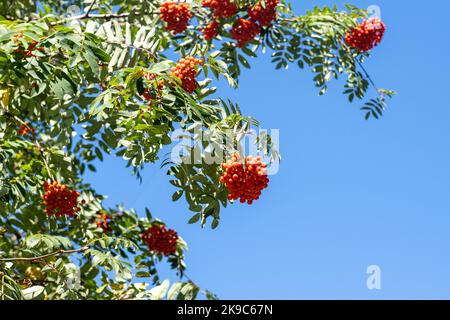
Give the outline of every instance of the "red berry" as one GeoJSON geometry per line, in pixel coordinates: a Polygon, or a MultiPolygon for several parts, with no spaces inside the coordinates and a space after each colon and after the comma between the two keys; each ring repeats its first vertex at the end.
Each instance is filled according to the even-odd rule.
{"type": "Polygon", "coordinates": [[[248,14],[252,20],[259,22],[263,26],[269,26],[276,18],[276,9],[279,3],[279,0],[265,0],[265,8],[259,1],[253,8],[249,7],[247,10],[248,14]]]}
{"type": "Polygon", "coordinates": [[[203,33],[206,40],[210,41],[216,37],[219,33],[219,29],[220,25],[217,21],[212,21],[202,30],[202,34],[203,33]]]}
{"type": "Polygon", "coordinates": [[[347,34],[345,39],[348,44],[352,47],[360,50],[364,52],[368,51],[375,47],[382,41],[386,28],[385,24],[378,18],[371,18],[365,20],[360,24],[356,27],[350,30],[347,34]]]}
{"type": "Polygon", "coordinates": [[[187,29],[189,21],[192,17],[192,13],[191,13],[189,5],[186,3],[178,3],[173,1],[169,1],[162,4],[160,8],[161,20],[167,23],[167,29],[175,34],[184,32],[187,29]]]}
{"type": "Polygon", "coordinates": [[[112,230],[110,226],[110,222],[112,218],[110,215],[106,214],[106,212],[102,212],[104,213],[97,215],[97,221],[96,223],[97,227],[102,229],[104,233],[110,233],[112,230]]]}
{"type": "Polygon", "coordinates": [[[214,17],[219,18],[229,18],[233,16],[237,13],[238,9],[238,8],[234,3],[229,0],[202,0],[202,6],[205,7],[211,8],[213,11],[214,17]]]}
{"type": "Polygon", "coordinates": [[[17,132],[19,135],[24,136],[26,136],[29,132],[33,133],[36,131],[27,124],[22,124],[19,128],[17,132]]]}
{"type": "Polygon", "coordinates": [[[149,86],[142,95],[143,96],[145,100],[152,102],[162,96],[162,91],[164,88],[165,84],[163,80],[156,81],[157,74],[145,74],[144,77],[147,81],[147,83],[149,86]]]}
{"type": "Polygon", "coordinates": [[[19,33],[12,38],[12,39],[17,45],[18,43],[19,48],[15,50],[15,52],[24,56],[31,57],[36,57],[36,55],[32,52],[36,50],[37,50],[41,52],[45,52],[43,47],[38,47],[37,49],[38,42],[34,40],[32,41],[28,44],[28,48],[25,50],[23,45],[20,41],[21,38],[23,38],[23,33],[19,33]]]}
{"type": "Polygon", "coordinates": [[[158,225],[153,225],[140,236],[148,246],[149,250],[167,256],[176,253],[178,236],[177,232],[170,229],[168,231],[164,225],[158,225]]]}
{"type": "Polygon", "coordinates": [[[72,217],[81,210],[78,206],[78,198],[81,194],[79,192],[71,190],[66,186],[59,183],[55,181],[52,184],[44,183],[44,188],[45,194],[41,197],[44,201],[46,207],[45,212],[50,216],[57,216],[55,217],[66,216],[72,217]]]}
{"type": "Polygon", "coordinates": [[[192,93],[197,89],[198,85],[196,79],[198,72],[198,65],[203,65],[203,60],[192,57],[187,57],[181,59],[177,64],[171,71],[171,75],[180,79],[182,83],[182,86],[187,92],[192,93]]]}
{"type": "Polygon", "coordinates": [[[261,27],[253,20],[248,20],[239,18],[232,27],[230,31],[232,38],[238,41],[238,47],[242,47],[246,45],[250,41],[254,39],[261,31],[261,27]]]}
{"type": "Polygon", "coordinates": [[[267,188],[269,181],[266,169],[267,165],[261,162],[261,157],[256,157],[248,156],[243,163],[240,159],[239,154],[234,154],[231,159],[222,165],[223,171],[220,181],[229,190],[228,200],[233,201],[239,199],[242,204],[247,202],[250,206],[254,200],[258,200],[261,194],[263,189],[267,188]]]}

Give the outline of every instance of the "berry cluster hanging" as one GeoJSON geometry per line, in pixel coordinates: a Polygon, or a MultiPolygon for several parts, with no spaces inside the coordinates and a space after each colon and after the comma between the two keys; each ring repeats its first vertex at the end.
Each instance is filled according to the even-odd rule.
{"type": "Polygon", "coordinates": [[[144,78],[147,82],[147,88],[145,88],[144,92],[142,95],[144,99],[150,102],[152,102],[162,97],[162,90],[164,89],[165,85],[164,81],[162,80],[156,81],[157,75],[152,73],[148,73],[144,75],[144,78]]]}
{"type": "Polygon", "coordinates": [[[259,2],[252,8],[248,6],[247,12],[251,20],[258,22],[261,26],[266,27],[272,24],[272,23],[276,18],[276,9],[279,3],[279,0],[265,0],[265,7],[259,2]]]}
{"type": "Polygon", "coordinates": [[[97,227],[103,230],[103,233],[110,233],[112,230],[110,224],[112,217],[112,216],[107,214],[106,212],[102,212],[102,214],[98,214],[96,223],[97,227]]]}
{"type": "Polygon", "coordinates": [[[259,24],[253,20],[249,20],[241,18],[239,18],[234,24],[230,31],[232,38],[236,40],[238,47],[243,47],[252,40],[261,32],[261,28],[259,24]]]}
{"type": "Polygon", "coordinates": [[[223,19],[229,18],[233,16],[237,13],[238,9],[238,7],[234,3],[229,0],[202,0],[202,6],[205,7],[209,8],[213,10],[213,14],[215,18],[225,18],[223,19]]]}
{"type": "Polygon", "coordinates": [[[251,205],[253,201],[258,200],[263,190],[268,187],[269,180],[267,174],[267,164],[263,163],[260,157],[254,157],[250,156],[246,157],[244,162],[240,161],[240,154],[234,154],[227,162],[222,164],[223,173],[220,179],[220,182],[225,185],[229,192],[228,199],[232,201],[240,199],[241,204],[246,202],[251,205]]]}
{"type": "Polygon", "coordinates": [[[187,3],[178,3],[173,1],[169,1],[162,4],[160,8],[161,20],[167,23],[167,29],[175,34],[184,32],[187,29],[189,21],[193,16],[187,3]]]}
{"type": "Polygon", "coordinates": [[[171,229],[166,229],[167,226],[154,224],[142,234],[141,237],[148,246],[149,250],[163,255],[168,256],[176,253],[177,249],[177,244],[178,236],[177,232],[171,229]]]}
{"type": "MultiPolygon", "coordinates": [[[[229,19],[234,17],[235,20],[230,31],[231,37],[236,40],[239,47],[243,47],[261,33],[262,28],[270,26],[276,18],[276,10],[280,0],[265,0],[264,5],[259,1],[254,7],[248,6],[246,10],[248,18],[240,15],[240,10],[245,12],[245,8],[241,8],[234,2],[230,0],[202,0],[202,7],[211,9],[213,20],[206,24],[201,31],[207,41],[211,41],[220,34],[221,19],[229,19]]],[[[184,32],[188,27],[189,21],[192,19],[193,15],[188,4],[184,2],[168,1],[163,3],[160,8],[161,20],[167,23],[166,29],[176,34],[184,32]]]]}
{"type": "Polygon", "coordinates": [[[19,128],[17,132],[19,136],[26,136],[29,132],[33,133],[35,132],[34,129],[29,127],[29,125],[23,124],[19,127],[19,128]]]}
{"type": "Polygon", "coordinates": [[[46,206],[45,211],[47,215],[59,217],[63,216],[67,216],[72,217],[81,210],[78,206],[78,198],[81,194],[77,191],[71,190],[65,185],[59,184],[61,183],[55,181],[52,184],[44,183],[44,189],[45,193],[42,197],[46,206]]]}
{"type": "Polygon", "coordinates": [[[231,37],[236,40],[239,47],[243,47],[249,42],[254,39],[257,35],[261,33],[262,28],[270,26],[276,18],[276,10],[280,0],[265,0],[265,6],[260,1],[254,7],[248,6],[247,9],[247,13],[248,17],[242,17],[238,15],[241,10],[235,3],[229,0],[202,0],[202,6],[212,10],[214,20],[205,26],[202,31],[206,40],[210,41],[218,35],[221,28],[220,19],[227,19],[232,17],[236,18],[230,30],[231,37]]]}
{"type": "Polygon", "coordinates": [[[198,59],[194,57],[187,57],[179,60],[176,66],[172,68],[171,73],[172,76],[176,77],[181,80],[182,86],[187,92],[192,93],[197,89],[198,85],[196,79],[198,72],[198,66],[203,64],[203,59],[198,59]]]}
{"type": "Polygon", "coordinates": [[[376,46],[382,41],[386,28],[385,24],[377,17],[364,20],[361,24],[354,28],[349,31],[346,36],[346,42],[353,48],[361,50],[362,52],[366,52],[372,49],[376,46]]]}
{"type": "Polygon", "coordinates": [[[203,32],[204,37],[207,41],[211,41],[213,39],[218,36],[219,32],[220,25],[219,22],[215,21],[212,21],[206,26],[202,29],[202,34],[203,32]]]}
{"type": "Polygon", "coordinates": [[[14,42],[20,47],[14,51],[22,56],[31,57],[35,57],[37,56],[33,52],[37,50],[43,53],[44,49],[45,48],[41,47],[37,47],[38,43],[38,42],[34,40],[28,43],[26,50],[21,40],[22,39],[24,38],[24,33],[20,32],[12,38],[13,42],[14,42]]]}

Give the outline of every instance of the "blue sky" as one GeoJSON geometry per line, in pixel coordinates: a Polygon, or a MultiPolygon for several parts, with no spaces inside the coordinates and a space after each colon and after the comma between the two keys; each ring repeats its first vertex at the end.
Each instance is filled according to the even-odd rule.
{"type": "MultiPolygon", "coordinates": [[[[365,122],[357,104],[349,104],[336,83],[325,97],[318,97],[309,72],[293,67],[286,71],[275,71],[267,55],[252,61],[252,70],[244,71],[238,91],[229,89],[224,82],[219,88],[220,95],[239,103],[244,112],[259,119],[263,128],[280,128],[282,161],[280,172],[271,178],[270,187],[253,206],[236,204],[223,211],[220,229],[213,231],[186,223],[191,215],[184,201],[171,203],[171,195],[175,191],[158,165],[148,166],[144,172],[144,181],[142,185],[132,176],[121,159],[109,159],[99,165],[97,174],[89,174],[88,179],[100,193],[109,195],[108,204],[122,203],[140,210],[147,206],[187,241],[191,250],[187,253],[188,275],[201,286],[209,289],[224,299],[450,299],[450,146],[449,105],[447,101],[449,65],[445,56],[449,49],[447,23],[450,5],[448,1],[390,1],[352,1],[356,5],[365,8],[373,4],[378,5],[388,29],[382,45],[374,50],[366,66],[379,86],[396,90],[399,94],[390,104],[389,110],[381,120],[365,122]],[[371,291],[366,288],[366,267],[377,264],[381,269],[381,290],[371,291]]],[[[301,13],[315,5],[343,5],[343,1],[294,1],[296,12],[301,13]]],[[[164,267],[163,275],[170,275],[164,267]]]]}

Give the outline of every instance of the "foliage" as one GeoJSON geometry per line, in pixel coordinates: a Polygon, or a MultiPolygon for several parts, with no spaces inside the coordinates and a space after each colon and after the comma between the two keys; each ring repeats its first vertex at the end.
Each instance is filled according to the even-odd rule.
{"type": "MultiPolygon", "coordinates": [[[[186,276],[184,258],[187,244],[179,237],[176,253],[168,257],[148,250],[140,235],[153,224],[162,222],[146,211],[145,216],[121,207],[105,208],[102,202],[105,198],[82,180],[86,170],[95,171],[94,163],[108,156],[122,157],[140,180],[145,165],[159,162],[172,178],[171,182],[177,189],[172,197],[174,201],[185,198],[193,215],[189,222],[204,225],[210,220],[213,229],[219,225],[221,209],[229,204],[227,190],[220,182],[221,163],[176,163],[161,155],[163,148],[172,144],[174,130],[181,128],[195,137],[195,144],[187,149],[188,154],[200,153],[202,158],[224,153],[233,155],[249,130],[260,126],[257,120],[243,114],[237,105],[216,97],[214,82],[224,80],[237,89],[241,70],[250,68],[250,60],[269,51],[276,69],[284,69],[292,65],[311,69],[315,85],[322,95],[326,92],[330,80],[344,76],[344,92],[351,101],[364,98],[372,81],[361,64],[370,54],[355,51],[343,42],[346,32],[367,15],[366,11],[348,5],[345,11],[330,7],[316,8],[303,16],[295,16],[289,3],[279,2],[277,20],[241,49],[228,32],[234,18],[225,19],[216,39],[207,42],[200,31],[211,21],[211,11],[196,0],[191,6],[194,17],[186,31],[175,36],[167,30],[159,15],[160,1],[88,0],[4,1],[0,3],[0,234],[0,296],[4,299],[195,299],[200,292],[212,299],[216,298],[211,292],[202,290],[186,276]],[[81,212],[74,219],[47,217],[42,199],[45,181],[58,181],[81,193],[81,212]],[[198,88],[191,94],[170,74],[179,59],[189,56],[202,58],[204,63],[198,76],[198,88]],[[158,277],[157,264],[165,260],[181,279],[172,285],[158,277]],[[102,213],[110,217],[110,229],[107,233],[97,223],[102,213]],[[197,133],[207,130],[211,135],[214,148],[198,138],[197,133]],[[158,92],[152,101],[145,100],[142,94],[158,92]],[[71,16],[66,15],[75,6],[83,9],[71,16]]],[[[362,106],[367,118],[381,116],[385,109],[385,98],[394,95],[393,91],[377,90],[377,96],[362,106]]],[[[267,142],[260,152],[278,162],[279,154],[269,137],[259,136],[258,140],[267,142]]],[[[235,1],[245,15],[245,4],[254,5],[257,1],[235,1]]]]}

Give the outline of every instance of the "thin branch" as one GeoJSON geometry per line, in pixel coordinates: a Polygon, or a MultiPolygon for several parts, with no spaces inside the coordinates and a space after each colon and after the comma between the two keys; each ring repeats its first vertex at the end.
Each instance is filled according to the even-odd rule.
{"type": "Polygon", "coordinates": [[[69,250],[65,250],[61,249],[57,251],[47,254],[35,257],[25,257],[5,258],[0,258],[0,262],[7,262],[26,261],[35,262],[41,260],[51,257],[60,255],[64,254],[68,254],[79,253],[87,251],[90,248],[87,246],[77,249],[69,250]]]}
{"type": "Polygon", "coordinates": [[[95,5],[97,1],[98,0],[93,0],[91,4],[87,10],[85,14],[85,17],[88,18],[90,13],[95,5]]]}
{"type": "Polygon", "coordinates": [[[107,20],[125,18],[133,16],[133,17],[149,15],[158,15],[161,13],[157,12],[151,12],[135,13],[125,12],[127,13],[123,13],[117,14],[118,13],[100,14],[91,14],[89,13],[88,15],[84,14],[79,15],[66,18],[50,24],[52,25],[52,26],[64,24],[71,21],[77,20],[94,19],[98,19],[107,20]]]}
{"type": "MultiPolygon", "coordinates": [[[[370,83],[377,92],[383,98],[384,96],[380,91],[378,87],[366,69],[361,62],[361,61],[356,58],[354,59],[361,69],[367,78],[370,83]]],[[[347,48],[347,50],[350,50],[346,44],[344,43],[342,39],[339,40],[339,41],[344,48],[347,48]]]]}
{"type": "Polygon", "coordinates": [[[380,92],[378,87],[375,83],[368,72],[363,65],[359,60],[356,60],[358,64],[368,79],[371,84],[375,89],[379,94],[380,92]]]}
{"type": "Polygon", "coordinates": [[[22,19],[19,18],[11,15],[5,15],[2,17],[9,21],[16,21],[21,20],[25,22],[29,22],[33,20],[35,20],[31,17],[25,17],[22,19]]]}

